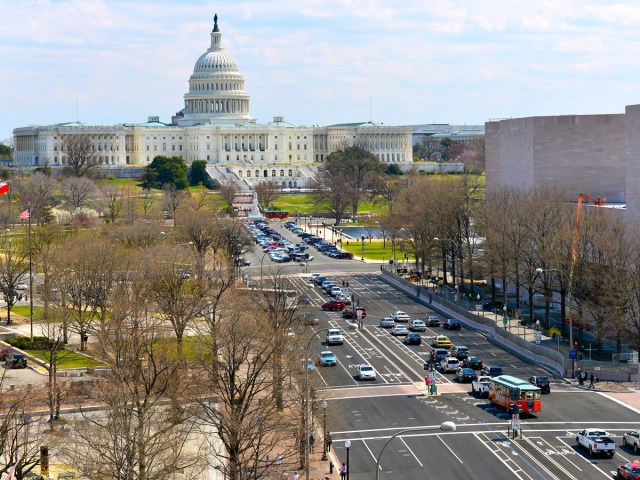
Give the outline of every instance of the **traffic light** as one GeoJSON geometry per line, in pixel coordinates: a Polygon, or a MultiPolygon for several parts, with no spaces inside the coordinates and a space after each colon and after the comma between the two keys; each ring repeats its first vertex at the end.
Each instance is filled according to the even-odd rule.
{"type": "Polygon", "coordinates": [[[346,281],[346,287],[349,287],[349,281],[346,281]]]}
{"type": "Polygon", "coordinates": [[[579,347],[579,343],[580,342],[576,341],[574,343],[574,348],[578,349],[577,348],[579,347]]]}

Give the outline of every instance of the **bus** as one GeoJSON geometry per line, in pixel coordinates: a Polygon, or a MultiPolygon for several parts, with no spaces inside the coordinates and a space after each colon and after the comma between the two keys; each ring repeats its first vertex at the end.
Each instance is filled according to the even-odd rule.
{"type": "Polygon", "coordinates": [[[289,212],[285,210],[264,210],[263,213],[264,216],[269,219],[284,219],[289,218],[289,212]]]}
{"type": "Polygon", "coordinates": [[[541,389],[524,380],[508,375],[503,375],[491,378],[489,385],[489,397],[492,403],[500,405],[511,412],[515,403],[519,406],[519,412],[524,413],[535,413],[541,411],[541,389]]]}

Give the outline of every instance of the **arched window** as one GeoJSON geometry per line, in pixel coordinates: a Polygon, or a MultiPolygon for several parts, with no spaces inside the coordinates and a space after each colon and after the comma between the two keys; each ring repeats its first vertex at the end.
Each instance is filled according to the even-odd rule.
{"type": "Polygon", "coordinates": [[[271,177],[276,177],[276,170],[274,169],[272,169],[271,173],[271,177]]]}
{"type": "Polygon", "coordinates": [[[265,169],[263,173],[263,175],[266,179],[268,176],[268,171],[265,169]]]}
{"type": "Polygon", "coordinates": [[[292,169],[289,169],[288,171],[288,175],[289,177],[293,176],[293,174],[292,169]]]}
{"type": "Polygon", "coordinates": [[[248,170],[246,176],[247,178],[251,178],[251,172],[252,171],[248,170]]]}
{"type": "Polygon", "coordinates": [[[280,171],[280,177],[284,177],[284,171],[282,168],[280,171]]]}

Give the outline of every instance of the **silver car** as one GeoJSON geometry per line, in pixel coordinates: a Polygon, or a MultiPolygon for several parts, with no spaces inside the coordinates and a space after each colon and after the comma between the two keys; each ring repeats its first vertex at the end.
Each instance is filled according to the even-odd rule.
{"type": "Polygon", "coordinates": [[[371,365],[367,364],[361,364],[358,368],[358,379],[361,380],[375,380],[376,378],[376,374],[375,370],[371,365]]]}
{"type": "Polygon", "coordinates": [[[627,432],[623,435],[622,445],[633,449],[635,453],[638,453],[640,446],[640,430],[635,430],[627,432]]]}
{"type": "Polygon", "coordinates": [[[395,324],[394,320],[390,317],[385,317],[380,320],[380,327],[385,328],[391,328],[395,326],[395,324]]]}

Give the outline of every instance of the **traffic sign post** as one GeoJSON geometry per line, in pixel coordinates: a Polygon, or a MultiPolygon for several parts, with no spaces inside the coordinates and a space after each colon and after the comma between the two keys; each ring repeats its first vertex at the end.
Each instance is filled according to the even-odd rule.
{"type": "Polygon", "coordinates": [[[514,439],[520,436],[521,426],[519,414],[513,414],[512,417],[511,421],[512,439],[514,439]]]}

